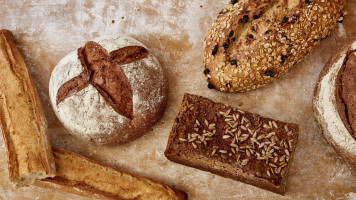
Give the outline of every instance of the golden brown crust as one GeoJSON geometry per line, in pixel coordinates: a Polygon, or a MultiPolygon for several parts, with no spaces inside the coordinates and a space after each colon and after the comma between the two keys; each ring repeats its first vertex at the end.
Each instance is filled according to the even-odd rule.
{"type": "MultiPolygon", "coordinates": [[[[351,142],[345,139],[343,140],[344,144],[338,143],[332,135],[333,134],[340,134],[339,131],[335,131],[332,133],[328,130],[328,125],[319,110],[321,105],[320,104],[320,96],[319,96],[321,89],[321,85],[322,81],[325,77],[332,69],[337,62],[350,51],[353,50],[352,45],[356,42],[355,38],[349,42],[332,55],[321,71],[316,82],[316,86],[314,91],[313,100],[313,105],[314,115],[317,120],[318,124],[322,128],[323,135],[328,143],[334,148],[336,152],[348,162],[356,168],[356,151],[353,152],[349,150],[352,147],[345,147],[345,144],[350,144],[348,143],[351,142]]],[[[336,91],[330,91],[330,95],[335,95],[335,102],[332,102],[339,111],[342,108],[341,103],[338,99],[336,91]]],[[[352,135],[351,128],[343,124],[345,129],[352,135]]],[[[344,124],[346,116],[340,115],[339,116],[344,124]]],[[[339,127],[340,131],[344,127],[339,127]]],[[[339,73],[332,74],[336,76],[339,73]]],[[[354,146],[356,142],[356,141],[353,141],[354,146]]],[[[339,136],[343,138],[345,136],[339,136]]],[[[335,81],[338,82],[338,80],[335,81]]],[[[328,83],[331,84],[333,83],[328,83]]]]}
{"type": "Polygon", "coordinates": [[[203,97],[189,94],[185,94],[180,111],[173,125],[165,152],[166,157],[172,161],[216,174],[225,177],[240,181],[275,192],[280,194],[284,194],[290,165],[295,149],[298,137],[298,125],[274,120],[244,111],[215,102],[203,97]]]}
{"type": "Polygon", "coordinates": [[[14,44],[12,32],[6,30],[0,30],[0,110],[1,128],[7,149],[10,179],[15,187],[26,186],[30,184],[36,179],[40,179],[48,177],[53,177],[55,173],[55,166],[47,129],[47,123],[43,112],[38,94],[23,58],[21,54],[14,44]]]}
{"type": "Polygon", "coordinates": [[[162,199],[182,200],[187,199],[187,194],[179,190],[177,190],[166,185],[147,178],[139,177],[123,172],[114,169],[103,165],[74,153],[54,147],[53,149],[57,170],[56,177],[42,180],[35,183],[37,186],[62,190],[93,198],[110,199],[152,199],[157,200],[162,199]]]}
{"type": "Polygon", "coordinates": [[[206,68],[205,73],[208,79],[209,84],[209,88],[214,88],[221,91],[230,92],[242,92],[258,88],[274,80],[286,72],[292,66],[303,59],[309,53],[319,44],[321,40],[327,37],[335,26],[342,12],[346,0],[332,0],[328,1],[320,0],[307,1],[303,0],[241,0],[234,4],[230,2],[220,13],[218,17],[214,22],[208,32],[205,39],[204,63],[206,68]]]}

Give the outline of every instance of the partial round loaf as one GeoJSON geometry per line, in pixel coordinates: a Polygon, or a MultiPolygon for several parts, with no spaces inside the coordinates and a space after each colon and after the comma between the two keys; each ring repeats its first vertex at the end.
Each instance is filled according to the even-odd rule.
{"type": "Polygon", "coordinates": [[[158,60],[148,52],[146,47],[135,39],[125,36],[105,36],[96,39],[64,57],[53,70],[49,85],[49,94],[54,111],[59,119],[72,135],[96,145],[110,145],[129,142],[141,136],[152,128],[164,113],[168,99],[167,95],[168,89],[167,82],[162,68],[158,60]]]}
{"type": "Polygon", "coordinates": [[[356,110],[352,108],[356,99],[355,93],[356,89],[355,85],[356,75],[355,77],[356,67],[356,40],[347,44],[331,57],[321,72],[318,79],[314,93],[313,102],[314,113],[319,124],[328,143],[332,145],[338,154],[340,155],[356,168],[356,130],[353,130],[354,125],[356,125],[354,119],[356,110]],[[353,81],[348,80],[351,77],[353,81]]]}
{"type": "Polygon", "coordinates": [[[242,92],[258,88],[269,83],[282,75],[292,66],[301,60],[315,48],[320,42],[320,41],[328,36],[342,15],[342,9],[347,0],[236,0],[231,0],[227,6],[221,11],[207,33],[204,43],[204,60],[205,68],[204,73],[208,80],[208,88],[228,92],[242,92]]]}

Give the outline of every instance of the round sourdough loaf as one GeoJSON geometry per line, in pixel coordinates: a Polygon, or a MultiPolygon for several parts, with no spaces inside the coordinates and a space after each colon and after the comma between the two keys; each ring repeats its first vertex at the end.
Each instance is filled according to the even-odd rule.
{"type": "Polygon", "coordinates": [[[72,135],[96,145],[109,145],[129,142],[143,135],[163,116],[166,107],[168,87],[163,70],[158,60],[148,52],[145,46],[133,38],[125,36],[104,36],[88,42],[82,47],[64,57],[57,65],[52,72],[49,85],[49,92],[52,105],[56,114],[59,119],[72,135]]]}
{"type": "Polygon", "coordinates": [[[356,167],[356,115],[356,81],[356,41],[347,44],[331,57],[324,67],[319,76],[314,93],[313,102],[314,112],[317,120],[322,129],[324,137],[334,148],[338,154],[339,154],[351,164],[356,167]]]}
{"type": "Polygon", "coordinates": [[[279,77],[295,64],[300,61],[318,45],[322,39],[326,38],[337,23],[342,21],[342,10],[346,0],[241,0],[231,0],[221,11],[207,33],[204,43],[204,60],[205,68],[204,73],[208,80],[208,88],[226,92],[242,92],[258,88],[269,83],[279,77]]]}

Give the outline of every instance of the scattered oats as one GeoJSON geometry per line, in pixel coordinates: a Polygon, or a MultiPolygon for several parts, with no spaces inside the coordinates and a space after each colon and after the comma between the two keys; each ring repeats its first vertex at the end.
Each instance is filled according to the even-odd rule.
{"type": "Polygon", "coordinates": [[[242,125],[241,127],[240,125],[241,129],[246,130],[248,129],[246,127],[242,125]]]}
{"type": "Polygon", "coordinates": [[[275,171],[278,175],[281,171],[281,167],[279,167],[275,169],[275,171]]]}
{"type": "Polygon", "coordinates": [[[271,177],[271,174],[269,170],[266,171],[268,176],[271,177]]]}
{"type": "Polygon", "coordinates": [[[292,146],[293,140],[290,140],[288,141],[289,145],[289,149],[292,150],[292,146]]]}
{"type": "Polygon", "coordinates": [[[274,121],[272,121],[273,126],[278,129],[278,126],[276,122],[274,121]]]}
{"type": "Polygon", "coordinates": [[[253,135],[253,131],[251,129],[247,129],[250,134],[253,135]]]}
{"type": "Polygon", "coordinates": [[[237,135],[237,137],[240,137],[241,133],[241,130],[238,130],[237,135]]]}
{"type": "Polygon", "coordinates": [[[233,124],[232,128],[236,128],[238,126],[238,122],[237,122],[233,124]]]}
{"type": "Polygon", "coordinates": [[[196,123],[199,127],[200,126],[200,122],[196,119],[196,123]]]}
{"type": "Polygon", "coordinates": [[[216,154],[216,149],[213,149],[212,154],[211,152],[211,156],[214,156],[215,152],[216,154]]]}
{"type": "Polygon", "coordinates": [[[286,131],[287,132],[289,132],[289,129],[287,125],[285,125],[284,128],[286,131]]]}
{"type": "Polygon", "coordinates": [[[233,153],[237,153],[236,152],[234,148],[231,148],[231,150],[233,153]]]}
{"type": "Polygon", "coordinates": [[[275,157],[274,159],[274,163],[277,163],[278,161],[278,157],[275,157]]]}
{"type": "Polygon", "coordinates": [[[230,138],[230,135],[225,135],[224,134],[223,139],[227,139],[230,138]]]}
{"type": "Polygon", "coordinates": [[[268,138],[269,138],[275,135],[277,133],[273,132],[271,132],[265,137],[268,138]]]}
{"type": "Polygon", "coordinates": [[[257,147],[260,149],[263,147],[264,147],[265,143],[263,142],[257,147]]]}
{"type": "Polygon", "coordinates": [[[263,134],[259,136],[258,135],[257,140],[261,140],[261,139],[265,138],[265,135],[263,134]]]}
{"type": "Polygon", "coordinates": [[[225,150],[219,150],[219,154],[220,153],[226,154],[228,152],[225,150]]]}
{"type": "Polygon", "coordinates": [[[197,146],[197,145],[193,142],[191,143],[196,150],[197,146]]]}
{"type": "Polygon", "coordinates": [[[290,154],[288,150],[286,148],[285,151],[286,155],[288,155],[289,157],[290,154]]]}
{"type": "Polygon", "coordinates": [[[242,159],[241,165],[244,166],[248,164],[249,160],[248,159],[244,159],[243,161],[242,159]]]}
{"type": "Polygon", "coordinates": [[[271,163],[269,163],[269,166],[274,168],[278,168],[277,167],[275,164],[271,163]]]}
{"type": "Polygon", "coordinates": [[[246,150],[246,153],[248,157],[251,157],[251,154],[249,150],[246,150]]]}
{"type": "Polygon", "coordinates": [[[193,142],[198,138],[195,137],[193,139],[192,137],[189,141],[189,142],[193,142]]]}
{"type": "Polygon", "coordinates": [[[230,146],[237,148],[238,148],[238,145],[236,144],[230,144],[230,146]]]}
{"type": "Polygon", "coordinates": [[[194,131],[198,132],[200,130],[198,128],[194,128],[194,131]]]}
{"type": "Polygon", "coordinates": [[[206,126],[209,126],[209,124],[207,120],[205,118],[205,122],[204,120],[206,126]]]}
{"type": "Polygon", "coordinates": [[[179,141],[187,141],[187,140],[183,138],[179,138],[179,141]]]}
{"type": "Polygon", "coordinates": [[[263,125],[263,128],[268,129],[272,128],[267,124],[265,122],[263,125]]]}

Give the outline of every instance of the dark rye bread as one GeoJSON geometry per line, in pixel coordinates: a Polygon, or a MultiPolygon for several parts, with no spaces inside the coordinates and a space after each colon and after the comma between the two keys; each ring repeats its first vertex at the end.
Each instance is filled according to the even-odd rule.
{"type": "Polygon", "coordinates": [[[356,167],[356,140],[355,127],[356,123],[354,118],[355,116],[355,91],[356,57],[356,40],[354,39],[335,52],[330,58],[323,68],[319,75],[314,92],[313,101],[313,108],[315,117],[323,133],[323,135],[329,144],[332,145],[336,152],[354,167],[356,167]]]}
{"type": "Polygon", "coordinates": [[[339,115],[347,129],[354,138],[356,138],[356,91],[355,89],[356,85],[355,81],[356,73],[356,50],[349,50],[346,54],[346,56],[344,60],[341,68],[338,73],[336,81],[336,88],[335,92],[336,98],[336,103],[339,115]]]}
{"type": "Polygon", "coordinates": [[[342,22],[343,8],[347,0],[231,0],[221,11],[207,33],[204,43],[204,55],[205,73],[209,83],[208,87],[227,92],[243,92],[258,88],[271,82],[285,73],[294,65],[300,61],[310,53],[323,39],[327,38],[333,28],[336,26],[337,22],[342,22]]]}
{"type": "Polygon", "coordinates": [[[219,103],[215,102],[203,97],[189,94],[185,94],[180,111],[174,123],[165,152],[165,156],[172,161],[216,174],[225,177],[240,181],[280,194],[284,194],[290,165],[294,152],[298,136],[298,125],[279,121],[264,117],[244,111],[219,103]]]}

